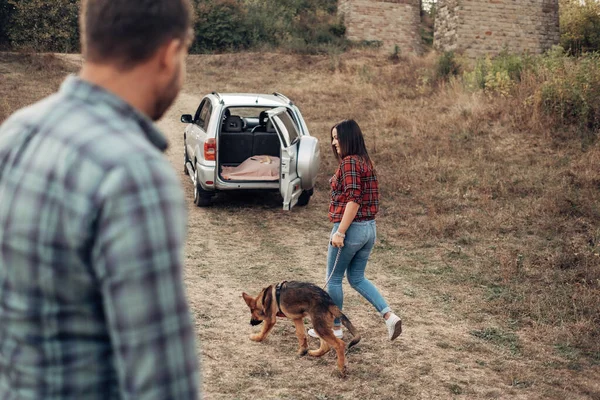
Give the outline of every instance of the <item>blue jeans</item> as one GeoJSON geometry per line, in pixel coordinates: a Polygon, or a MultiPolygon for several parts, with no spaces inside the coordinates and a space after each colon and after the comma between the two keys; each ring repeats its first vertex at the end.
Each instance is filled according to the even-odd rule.
{"type": "MultiPolygon", "coordinates": [[[[344,247],[342,247],[337,264],[328,284],[327,290],[336,305],[342,310],[343,298],[342,281],[346,273],[350,285],[354,289],[373,305],[382,316],[391,310],[378,290],[364,275],[368,260],[375,243],[376,233],[376,224],[374,219],[369,221],[353,222],[345,233],[344,247]]],[[[331,275],[339,249],[329,244],[327,260],[327,272],[326,279],[331,275]]],[[[339,223],[333,223],[332,235],[338,229],[339,223]]],[[[334,326],[340,326],[342,322],[338,319],[334,319],[334,326]]]]}

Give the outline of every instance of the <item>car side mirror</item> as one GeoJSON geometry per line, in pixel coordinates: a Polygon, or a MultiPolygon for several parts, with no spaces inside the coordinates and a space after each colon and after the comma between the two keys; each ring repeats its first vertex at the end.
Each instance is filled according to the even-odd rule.
{"type": "Polygon", "coordinates": [[[192,115],[188,114],[185,114],[181,115],[181,122],[184,123],[193,123],[193,119],[192,115]]]}

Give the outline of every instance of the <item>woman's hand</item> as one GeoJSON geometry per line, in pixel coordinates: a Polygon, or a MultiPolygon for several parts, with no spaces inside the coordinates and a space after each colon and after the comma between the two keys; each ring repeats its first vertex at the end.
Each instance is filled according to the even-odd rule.
{"type": "Polygon", "coordinates": [[[349,201],[346,205],[342,218],[342,220],[339,225],[336,232],[332,234],[330,242],[333,247],[344,247],[345,234],[355,217],[358,212],[360,205],[353,201],[349,201]]]}
{"type": "Polygon", "coordinates": [[[333,234],[331,240],[331,245],[334,247],[343,247],[344,245],[344,238],[335,234],[333,234]]]}

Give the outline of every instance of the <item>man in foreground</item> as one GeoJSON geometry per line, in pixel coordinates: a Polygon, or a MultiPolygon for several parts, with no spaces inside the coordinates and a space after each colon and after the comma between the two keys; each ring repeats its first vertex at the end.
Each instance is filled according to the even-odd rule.
{"type": "Polygon", "coordinates": [[[184,64],[190,40],[191,10],[188,0],[83,0],[80,19],[84,64],[78,77],[69,77],[57,93],[12,115],[0,128],[0,399],[194,399],[198,397],[199,373],[193,328],[182,281],[183,252],[186,222],[185,203],[178,178],[163,154],[168,143],[152,122],[160,118],[177,96],[185,76],[184,64]]]}

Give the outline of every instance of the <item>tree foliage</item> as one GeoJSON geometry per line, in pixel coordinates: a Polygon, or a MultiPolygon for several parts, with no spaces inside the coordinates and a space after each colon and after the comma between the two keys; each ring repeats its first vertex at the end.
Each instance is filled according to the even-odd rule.
{"type": "Polygon", "coordinates": [[[16,0],[8,0],[8,4],[12,7],[8,29],[9,40],[14,48],[22,48],[38,51],[74,52],[79,50],[79,39],[78,18],[79,0],[30,0],[26,1],[16,0]]]}
{"type": "Polygon", "coordinates": [[[281,46],[315,53],[325,46],[340,46],[344,44],[345,28],[337,16],[337,0],[196,0],[197,20],[195,27],[196,33],[196,42],[192,50],[203,52],[207,52],[268,46],[281,46]]]}
{"type": "Polygon", "coordinates": [[[209,51],[215,49],[232,49],[247,48],[249,45],[249,39],[246,33],[247,29],[245,25],[245,11],[240,0],[219,0],[217,1],[200,1],[196,8],[197,12],[197,19],[195,25],[195,33],[196,37],[193,49],[200,52],[209,51]]]}
{"type": "MultiPolygon", "coordinates": [[[[192,48],[192,52],[203,52],[226,51],[270,46],[310,52],[317,52],[329,46],[342,46],[346,43],[344,38],[345,28],[337,15],[337,0],[193,0],[196,14],[195,30],[196,38],[192,48]]],[[[80,0],[0,0],[0,47],[38,51],[74,52],[79,50],[78,11],[80,0]]]]}
{"type": "Polygon", "coordinates": [[[9,46],[10,42],[8,29],[9,23],[13,9],[12,5],[8,4],[8,0],[0,0],[0,49],[4,48],[9,46]]]}
{"type": "Polygon", "coordinates": [[[585,52],[600,51],[600,3],[596,0],[560,0],[560,17],[561,39],[561,46],[567,50],[572,54],[579,55],[585,52]]]}

